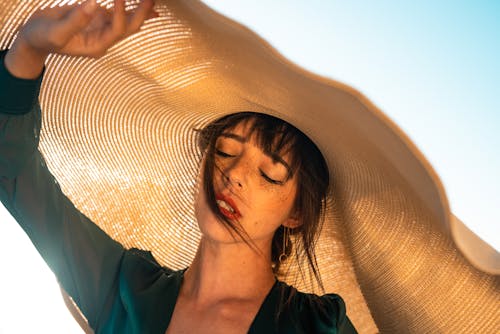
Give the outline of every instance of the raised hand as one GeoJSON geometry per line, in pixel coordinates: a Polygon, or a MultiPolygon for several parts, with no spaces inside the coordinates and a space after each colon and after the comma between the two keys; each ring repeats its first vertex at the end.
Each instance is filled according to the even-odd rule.
{"type": "Polygon", "coordinates": [[[145,20],[159,16],[153,9],[154,0],[142,0],[137,8],[132,11],[125,11],[125,0],[115,0],[113,9],[108,10],[98,5],[95,0],[88,0],[81,4],[58,6],[37,11],[32,15],[21,29],[13,45],[5,57],[5,64],[7,68],[13,75],[23,78],[33,78],[39,75],[43,67],[44,61],[48,54],[53,53],[75,56],[84,56],[98,58],[104,55],[109,48],[121,40],[139,31],[145,20]]]}

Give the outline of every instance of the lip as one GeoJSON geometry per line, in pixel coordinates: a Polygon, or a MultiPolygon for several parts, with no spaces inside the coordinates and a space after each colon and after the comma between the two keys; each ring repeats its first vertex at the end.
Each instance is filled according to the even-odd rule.
{"type": "Polygon", "coordinates": [[[241,218],[241,214],[238,208],[235,203],[231,198],[224,195],[220,193],[219,193],[217,194],[216,195],[216,200],[220,200],[224,201],[229,205],[231,206],[234,211],[235,212],[231,212],[219,206],[218,208],[223,215],[232,220],[241,218]]]}

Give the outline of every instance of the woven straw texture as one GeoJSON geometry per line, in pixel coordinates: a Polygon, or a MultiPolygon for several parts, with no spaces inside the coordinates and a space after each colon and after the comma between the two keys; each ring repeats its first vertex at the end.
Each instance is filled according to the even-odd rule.
{"type": "MultiPolygon", "coordinates": [[[[461,222],[451,214],[442,184],[432,168],[415,146],[400,129],[360,93],[340,83],[314,75],[292,64],[251,31],[213,11],[198,1],[157,1],[157,9],[161,16],[148,22],[138,34],[119,43],[105,56],[98,60],[50,55],[40,97],[43,121],[40,149],[63,190],[79,209],[125,246],[151,250],[159,262],[174,269],[187,267],[194,255],[200,235],[193,213],[193,198],[200,154],[196,148],[194,130],[223,115],[246,110],[268,113],[286,120],[300,128],[316,142],[327,159],[333,182],[327,217],[317,248],[318,263],[326,291],[340,294],[346,302],[348,315],[360,333],[496,333],[500,327],[499,277],[472,266],[475,248],[492,252],[497,261],[499,255],[480,240],[465,257],[457,248],[451,228],[461,222]]],[[[9,47],[21,25],[35,9],[64,1],[7,0],[0,3],[0,47],[9,47]]],[[[287,275],[281,278],[301,290],[322,293],[314,282],[302,263],[287,262],[287,275]]],[[[103,1],[102,6],[111,6],[112,1],[103,1]]]]}

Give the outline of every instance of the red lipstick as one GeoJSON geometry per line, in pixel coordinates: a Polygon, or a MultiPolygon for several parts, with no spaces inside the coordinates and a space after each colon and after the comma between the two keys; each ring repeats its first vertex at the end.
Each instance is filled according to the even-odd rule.
{"type": "Polygon", "coordinates": [[[216,199],[218,202],[218,207],[221,213],[226,217],[231,220],[233,220],[241,218],[241,214],[233,200],[229,197],[223,195],[219,193],[220,194],[216,194],[216,199]]]}

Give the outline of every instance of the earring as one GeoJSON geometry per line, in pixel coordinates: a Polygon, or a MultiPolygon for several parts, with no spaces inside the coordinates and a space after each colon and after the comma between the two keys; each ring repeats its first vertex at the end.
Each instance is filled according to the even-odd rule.
{"type": "Polygon", "coordinates": [[[288,242],[290,231],[290,229],[286,227],[284,227],[283,234],[283,245],[282,252],[278,258],[281,265],[287,259],[286,250],[288,246],[288,242]]]}

